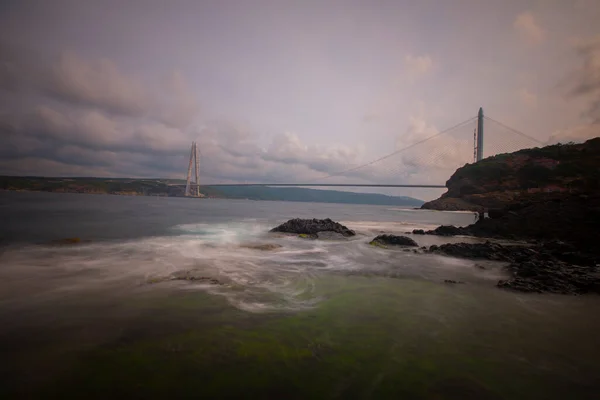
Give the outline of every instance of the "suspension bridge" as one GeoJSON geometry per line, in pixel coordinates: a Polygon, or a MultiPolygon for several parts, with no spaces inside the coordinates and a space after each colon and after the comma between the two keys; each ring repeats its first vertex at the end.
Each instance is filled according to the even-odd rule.
{"type": "MultiPolygon", "coordinates": [[[[456,169],[468,163],[476,163],[487,157],[495,155],[543,145],[543,142],[485,115],[481,107],[477,115],[462,122],[423,138],[421,133],[409,133],[402,139],[409,143],[397,143],[397,150],[371,161],[328,174],[310,181],[290,182],[249,182],[227,183],[205,183],[205,186],[215,187],[250,186],[294,187],[360,187],[383,188],[446,188],[444,183],[456,169]]],[[[196,142],[192,143],[184,195],[191,197],[202,197],[200,186],[199,150],[196,142]]]]}

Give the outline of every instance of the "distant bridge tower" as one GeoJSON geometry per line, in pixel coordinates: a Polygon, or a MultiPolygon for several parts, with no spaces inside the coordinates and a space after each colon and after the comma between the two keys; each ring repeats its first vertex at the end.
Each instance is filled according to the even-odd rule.
{"type": "Polygon", "coordinates": [[[197,146],[196,142],[192,142],[190,157],[189,162],[185,192],[185,196],[192,197],[204,197],[200,194],[199,187],[199,160],[197,146]],[[192,168],[194,165],[195,179],[194,183],[191,181],[192,175],[192,168]]]}
{"type": "Polygon", "coordinates": [[[483,156],[484,121],[484,116],[483,109],[480,107],[478,114],[477,123],[477,133],[475,143],[475,156],[476,154],[475,160],[476,162],[482,160],[483,156]]]}

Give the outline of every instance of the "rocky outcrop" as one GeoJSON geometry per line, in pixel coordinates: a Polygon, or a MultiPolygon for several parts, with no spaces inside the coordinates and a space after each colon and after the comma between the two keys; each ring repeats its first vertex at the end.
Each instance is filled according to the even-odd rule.
{"type": "Polygon", "coordinates": [[[425,230],[413,230],[413,234],[427,235],[450,236],[465,235],[470,236],[471,234],[470,230],[466,228],[456,227],[452,225],[443,225],[433,230],[423,231],[425,230]]]}
{"type": "Polygon", "coordinates": [[[443,197],[438,199],[424,203],[421,207],[423,209],[428,209],[446,211],[472,211],[477,212],[484,211],[484,207],[474,204],[468,202],[459,198],[443,197]]]}
{"type": "Polygon", "coordinates": [[[504,209],[492,211],[491,218],[479,219],[476,223],[465,227],[442,226],[430,231],[415,230],[412,234],[428,234],[446,236],[464,235],[480,237],[543,241],[543,242],[559,240],[566,243],[576,250],[588,253],[600,254],[600,248],[597,244],[597,230],[600,225],[600,194],[590,194],[586,195],[557,193],[557,194],[532,197],[527,201],[512,204],[504,209]]]}
{"type": "Polygon", "coordinates": [[[381,247],[385,247],[389,245],[396,246],[401,246],[418,247],[418,244],[412,239],[408,237],[404,236],[400,236],[384,234],[376,237],[369,243],[372,245],[381,247]]]}
{"type": "Polygon", "coordinates": [[[505,246],[489,242],[483,243],[470,244],[464,243],[446,244],[439,246],[431,246],[428,252],[472,259],[483,259],[509,262],[507,269],[513,277],[498,282],[498,287],[526,292],[534,292],[541,293],[546,292],[566,294],[600,293],[600,277],[598,273],[600,258],[589,254],[576,252],[573,246],[562,242],[553,241],[531,247],[519,246],[505,246]]]}
{"type": "Polygon", "coordinates": [[[303,219],[295,218],[297,219],[292,219],[272,229],[271,232],[291,233],[301,235],[308,235],[309,237],[316,238],[319,232],[333,232],[341,234],[344,237],[354,236],[355,232],[343,225],[333,221],[330,219],[303,219]]]}
{"type": "MultiPolygon", "coordinates": [[[[546,146],[542,148],[525,149],[513,153],[496,155],[472,164],[468,164],[458,169],[446,183],[447,191],[438,199],[425,203],[421,208],[451,211],[477,211],[493,209],[502,209],[510,205],[526,201],[533,195],[546,195],[554,193],[588,193],[600,190],[598,167],[600,167],[600,138],[594,138],[584,143],[546,146]]],[[[495,213],[491,218],[497,218],[495,213]]]]}

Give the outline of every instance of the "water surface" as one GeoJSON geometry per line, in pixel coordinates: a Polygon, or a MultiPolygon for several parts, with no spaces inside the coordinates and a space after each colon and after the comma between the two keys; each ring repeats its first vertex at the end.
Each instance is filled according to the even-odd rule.
{"type": "MultiPolygon", "coordinates": [[[[494,283],[506,276],[501,264],[375,248],[367,244],[377,233],[398,233],[445,224],[465,225],[474,221],[473,214],[409,210],[380,206],[64,194],[0,192],[0,349],[3,398],[101,398],[127,396],[134,398],[221,397],[284,398],[313,398],[532,399],[595,398],[600,385],[597,368],[600,300],[597,296],[565,296],[522,294],[496,289],[494,283]],[[315,241],[268,233],[270,228],[292,217],[332,218],[357,231],[356,237],[346,241],[315,241]],[[221,285],[167,280],[174,272],[189,271],[220,280],[221,285]],[[48,246],[50,240],[76,236],[87,242],[72,246],[48,246]],[[243,247],[271,243],[282,247],[269,251],[243,247]],[[444,279],[465,281],[459,285],[444,284],[444,279]]],[[[420,246],[473,239],[414,236],[420,246]]]]}

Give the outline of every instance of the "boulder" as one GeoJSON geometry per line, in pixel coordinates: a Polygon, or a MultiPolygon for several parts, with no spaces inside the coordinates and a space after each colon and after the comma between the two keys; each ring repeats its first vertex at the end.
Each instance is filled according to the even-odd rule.
{"type": "Polygon", "coordinates": [[[389,235],[383,234],[385,235],[380,235],[374,238],[370,243],[371,245],[383,247],[387,245],[404,246],[417,247],[418,245],[414,240],[408,237],[404,236],[389,235]]]}
{"type": "Polygon", "coordinates": [[[295,218],[297,219],[292,219],[272,229],[271,232],[277,232],[309,235],[311,236],[316,235],[320,232],[335,232],[340,234],[344,237],[354,236],[355,232],[343,225],[333,221],[329,218],[325,219],[303,219],[295,218]]]}

